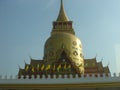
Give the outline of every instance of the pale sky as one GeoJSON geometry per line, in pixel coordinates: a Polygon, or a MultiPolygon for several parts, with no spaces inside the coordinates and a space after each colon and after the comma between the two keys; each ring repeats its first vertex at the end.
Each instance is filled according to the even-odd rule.
{"type": "MultiPolygon", "coordinates": [[[[59,10],[60,6],[60,0],[0,0],[0,75],[15,75],[17,74],[19,70],[18,65],[20,65],[22,69],[23,67],[24,69],[24,61],[25,59],[26,63],[30,63],[30,61],[29,56],[30,56],[35,59],[42,59],[43,57],[43,52],[44,44],[47,39],[50,35],[50,33],[52,29],[52,22],[55,21],[58,15],[59,10]]],[[[120,55],[120,50],[118,46],[116,45],[120,45],[120,0],[64,0],[64,4],[66,11],[67,14],[70,20],[73,21],[74,30],[75,30],[77,37],[79,37],[82,42],[83,46],[83,53],[85,58],[94,58],[97,54],[97,61],[99,62],[103,57],[103,65],[105,66],[109,64],[109,66],[111,73],[116,72],[120,72],[120,69],[117,67],[120,63],[120,57],[117,55],[120,55]]]]}

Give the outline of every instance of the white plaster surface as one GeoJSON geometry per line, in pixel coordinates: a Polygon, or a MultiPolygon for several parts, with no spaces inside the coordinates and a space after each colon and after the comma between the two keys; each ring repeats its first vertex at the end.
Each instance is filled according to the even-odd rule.
{"type": "Polygon", "coordinates": [[[18,79],[16,75],[16,77],[9,76],[11,77],[3,76],[5,77],[0,76],[0,84],[74,84],[78,83],[76,84],[80,83],[78,84],[87,83],[105,83],[109,82],[107,83],[112,82],[120,82],[120,76],[116,76],[116,74],[114,74],[114,76],[109,75],[107,78],[104,74],[103,77],[100,77],[98,74],[98,77],[95,77],[93,74],[92,77],[89,77],[87,74],[87,77],[81,76],[83,77],[78,77],[77,74],[75,78],[70,77],[72,78],[64,78],[58,77],[60,78],[54,78],[56,77],[55,75],[53,79],[52,77],[51,79],[49,75],[48,78],[42,77],[44,78],[39,78],[39,76],[35,79],[36,78],[27,79],[29,78],[23,79],[24,78],[18,79]]]}

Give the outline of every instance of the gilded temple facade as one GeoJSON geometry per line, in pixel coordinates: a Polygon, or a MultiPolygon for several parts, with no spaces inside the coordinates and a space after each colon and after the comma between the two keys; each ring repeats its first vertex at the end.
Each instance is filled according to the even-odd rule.
{"type": "Polygon", "coordinates": [[[21,74],[22,75],[36,75],[46,75],[51,74],[49,75],[59,74],[63,74],[61,75],[68,74],[80,74],[78,75],[87,74],[98,74],[98,73],[102,74],[104,73],[109,74],[110,72],[108,66],[107,67],[103,67],[102,62],[97,62],[96,58],[90,59],[84,59],[82,51],[82,43],[79,38],[76,37],[74,29],[72,25],[72,21],[69,20],[68,16],[67,16],[63,5],[63,1],[61,0],[61,4],[59,14],[56,21],[53,22],[53,26],[52,30],[51,35],[46,41],[44,47],[44,56],[43,60],[35,60],[31,58],[30,57],[31,61],[30,64],[25,64],[25,65],[24,69],[19,68],[19,72],[18,74],[20,79],[21,74]]]}
{"type": "Polygon", "coordinates": [[[120,90],[120,74],[118,75],[114,73],[112,77],[108,66],[104,67],[102,63],[102,61],[98,62],[97,61],[96,57],[89,59],[85,59],[83,54],[82,51],[82,43],[79,38],[76,37],[74,29],[72,25],[72,21],[70,21],[66,14],[63,4],[62,0],[61,1],[60,11],[56,21],[53,22],[53,26],[50,37],[46,40],[44,47],[44,55],[42,60],[36,60],[30,57],[30,64],[25,63],[24,69],[20,68],[19,69],[18,75],[14,77],[12,76],[9,77],[0,75],[0,90],[50,90],[120,90]]]}

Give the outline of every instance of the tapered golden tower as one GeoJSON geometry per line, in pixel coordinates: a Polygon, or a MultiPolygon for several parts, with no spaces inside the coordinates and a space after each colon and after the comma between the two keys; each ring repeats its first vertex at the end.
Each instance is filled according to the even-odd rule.
{"type": "Polygon", "coordinates": [[[56,21],[53,22],[53,28],[51,34],[51,35],[46,42],[44,48],[44,59],[47,65],[48,64],[52,64],[59,61],[63,61],[68,60],[76,69],[78,73],[84,73],[84,63],[82,51],[82,44],[79,38],[76,37],[75,34],[72,24],[72,21],[69,20],[67,16],[63,5],[63,1],[61,0],[61,4],[59,14],[56,21]]]}
{"type": "Polygon", "coordinates": [[[63,79],[66,74],[69,78],[71,73],[74,77],[76,73],[77,74],[80,76],[82,74],[84,74],[85,77],[87,73],[88,74],[91,76],[92,74],[96,74],[96,76],[99,72],[99,74],[106,73],[107,76],[109,72],[110,73],[108,66],[104,67],[103,68],[102,62],[97,62],[96,58],[89,59],[85,59],[83,58],[82,49],[82,44],[79,38],[76,37],[75,34],[72,24],[72,21],[69,20],[67,16],[64,8],[63,1],[61,0],[61,2],[59,14],[56,21],[53,22],[53,26],[52,30],[51,35],[47,40],[44,46],[44,58],[41,60],[37,60],[30,58],[31,60],[30,64],[26,64],[25,62],[25,66],[24,69],[20,68],[18,74],[20,79],[22,74],[23,75],[25,79],[26,75],[30,75],[29,76],[30,79],[33,74],[36,78],[39,74],[41,79],[43,74],[44,75],[46,76],[46,79],[48,75],[51,75],[52,78],[55,74],[57,79],[58,77],[58,75],[62,75],[63,79]]]}

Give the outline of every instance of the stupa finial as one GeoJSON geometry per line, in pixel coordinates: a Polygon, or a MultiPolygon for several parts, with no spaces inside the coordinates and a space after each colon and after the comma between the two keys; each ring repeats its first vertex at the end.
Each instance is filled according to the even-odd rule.
{"type": "Polygon", "coordinates": [[[58,16],[57,21],[69,21],[69,20],[66,14],[63,3],[63,0],[61,0],[61,4],[60,11],[58,16]]]}

